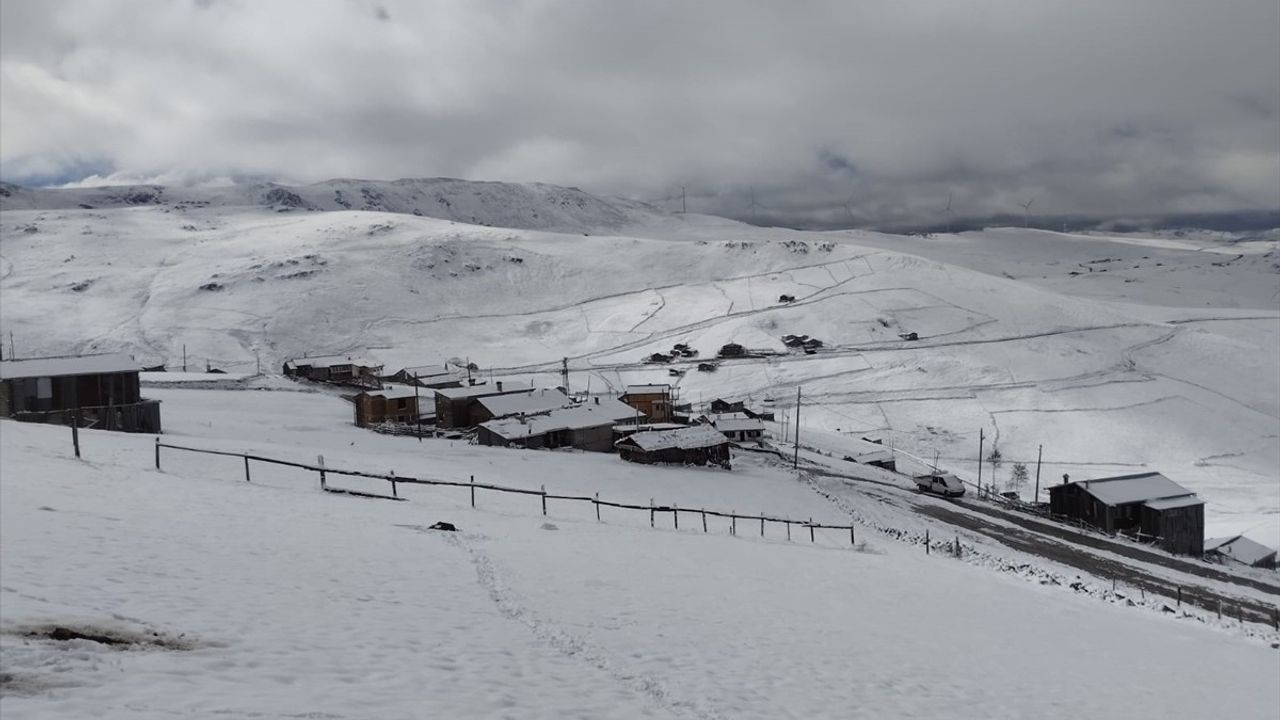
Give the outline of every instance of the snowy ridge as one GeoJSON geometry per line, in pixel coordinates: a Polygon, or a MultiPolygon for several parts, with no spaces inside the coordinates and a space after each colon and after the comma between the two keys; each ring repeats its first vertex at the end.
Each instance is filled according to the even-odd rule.
{"type": "Polygon", "coordinates": [[[649,205],[619,198],[604,198],[573,188],[537,183],[475,182],[446,178],[416,178],[391,181],[335,179],[309,185],[292,186],[269,183],[231,185],[226,187],[109,186],[71,189],[27,188],[7,183],[0,184],[0,210],[25,210],[116,209],[134,207],[151,207],[178,212],[211,209],[262,207],[276,212],[360,210],[431,217],[478,225],[569,232],[598,231],[619,227],[640,217],[662,213],[649,205]]]}

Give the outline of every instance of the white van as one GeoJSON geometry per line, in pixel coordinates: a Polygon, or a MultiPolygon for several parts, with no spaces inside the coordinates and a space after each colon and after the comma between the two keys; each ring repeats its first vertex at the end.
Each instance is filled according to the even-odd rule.
{"type": "Polygon", "coordinates": [[[952,473],[938,473],[915,478],[918,491],[930,493],[946,497],[959,497],[965,494],[965,488],[961,480],[952,473]]]}

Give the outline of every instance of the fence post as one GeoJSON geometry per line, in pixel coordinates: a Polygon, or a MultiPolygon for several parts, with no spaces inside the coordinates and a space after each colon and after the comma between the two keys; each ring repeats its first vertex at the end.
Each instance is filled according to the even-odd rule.
{"type": "Polygon", "coordinates": [[[925,539],[925,543],[926,555],[930,554],[930,538],[929,531],[930,530],[926,529],[925,539]]]}
{"type": "Polygon", "coordinates": [[[811,539],[811,543],[815,543],[815,532],[812,517],[809,520],[809,527],[811,539]]]}
{"type": "Polygon", "coordinates": [[[547,505],[545,484],[542,484],[540,490],[541,488],[541,495],[542,513],[545,517],[547,514],[547,505]]]}
{"type": "Polygon", "coordinates": [[[786,533],[787,541],[791,541],[791,523],[789,519],[785,521],[786,529],[786,533]]]}
{"type": "Polygon", "coordinates": [[[1217,618],[1221,621],[1222,609],[1222,602],[1220,597],[1217,602],[1217,618]]]}
{"type": "Polygon", "coordinates": [[[1274,630],[1280,631],[1280,608],[1273,607],[1272,617],[1274,630]]]}
{"type": "Polygon", "coordinates": [[[651,497],[650,502],[650,516],[651,528],[655,528],[655,512],[654,501],[651,497]]]}
{"type": "Polygon", "coordinates": [[[850,532],[851,546],[856,546],[856,539],[854,527],[852,524],[849,528],[850,532]]]}
{"type": "Polygon", "coordinates": [[[595,505],[595,510],[598,522],[602,521],[601,520],[599,500],[599,494],[597,491],[594,496],[593,504],[595,505]]]}
{"type": "Polygon", "coordinates": [[[736,536],[736,518],[737,520],[736,509],[731,512],[731,535],[736,536]]]}
{"type": "Polygon", "coordinates": [[[74,454],[77,459],[81,458],[80,446],[78,434],[78,426],[80,422],[80,411],[78,410],[72,415],[72,424],[71,426],[74,454]]]}
{"type": "Polygon", "coordinates": [[[249,457],[246,453],[243,457],[245,473],[245,478],[246,482],[250,482],[250,472],[249,457]]]}
{"type": "Polygon", "coordinates": [[[157,470],[161,470],[160,457],[160,438],[156,436],[155,441],[155,467],[157,470]]]}
{"type": "Polygon", "coordinates": [[[1179,586],[1177,589],[1177,605],[1180,609],[1182,602],[1182,588],[1179,586]]]}
{"type": "Polygon", "coordinates": [[[707,531],[707,525],[705,509],[704,508],[701,512],[702,525],[705,534],[707,531]]]}
{"type": "Polygon", "coordinates": [[[319,469],[320,486],[322,490],[327,490],[325,464],[323,455],[317,455],[317,461],[319,469]]]}
{"type": "Polygon", "coordinates": [[[955,555],[957,558],[961,557],[961,547],[960,542],[958,534],[955,539],[955,555]]]}
{"type": "Polygon", "coordinates": [[[674,526],[674,530],[679,530],[678,509],[678,505],[673,502],[672,507],[674,526]]]}
{"type": "Polygon", "coordinates": [[[470,498],[471,506],[473,509],[476,507],[475,496],[475,482],[474,475],[470,475],[470,482],[471,486],[470,489],[470,498]]]}

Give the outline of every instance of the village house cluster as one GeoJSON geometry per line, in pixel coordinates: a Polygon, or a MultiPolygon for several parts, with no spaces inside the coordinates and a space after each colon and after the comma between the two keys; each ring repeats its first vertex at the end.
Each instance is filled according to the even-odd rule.
{"type": "MultiPolygon", "coordinates": [[[[395,434],[466,437],[481,445],[527,449],[573,448],[584,451],[617,453],[621,459],[644,464],[669,463],[731,467],[731,448],[767,444],[767,423],[775,420],[772,411],[753,409],[744,400],[713,399],[700,414],[678,402],[669,384],[628,385],[620,395],[570,396],[564,387],[542,388],[505,380],[478,380],[475,366],[451,364],[403,368],[388,374],[380,362],[353,355],[293,358],[282,366],[286,377],[358,390],[350,396],[354,425],[395,434]]],[[[1158,472],[1064,482],[1048,488],[1049,503],[1021,504],[1051,518],[1155,544],[1174,554],[1201,556],[1212,562],[1275,569],[1278,553],[1241,535],[1204,539],[1204,500],[1158,472]]],[[[0,360],[0,415],[23,421],[142,433],[161,433],[160,402],[141,397],[140,366],[125,354],[98,355],[0,360]]],[[[963,494],[963,485],[955,476],[935,469],[914,473],[902,467],[893,450],[869,440],[867,449],[844,459],[911,476],[923,490],[946,495],[963,494]]]]}

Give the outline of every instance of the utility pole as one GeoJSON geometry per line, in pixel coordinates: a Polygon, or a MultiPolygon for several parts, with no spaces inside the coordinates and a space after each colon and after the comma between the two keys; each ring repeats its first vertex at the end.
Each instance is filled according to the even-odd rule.
{"type": "Polygon", "coordinates": [[[687,212],[686,201],[686,189],[683,184],[681,187],[682,194],[681,195],[682,207],[681,214],[685,214],[687,212]]]}
{"type": "Polygon", "coordinates": [[[979,496],[981,495],[982,487],[982,469],[983,449],[985,436],[984,429],[980,428],[979,454],[978,459],[978,476],[977,483],[979,496]]]}
{"type": "Polygon", "coordinates": [[[1038,502],[1038,496],[1039,492],[1041,468],[1043,447],[1042,443],[1039,447],[1036,470],[1035,485],[1035,494],[1033,498],[1033,504],[1038,502]]]}
{"type": "Polygon", "coordinates": [[[569,394],[569,372],[567,364],[567,357],[562,358],[562,384],[566,394],[569,394]]]}
{"type": "Polygon", "coordinates": [[[187,355],[186,346],[187,345],[183,344],[182,349],[182,361],[183,373],[187,372],[187,355]]]}
{"type": "Polygon", "coordinates": [[[798,469],[799,435],[799,429],[801,393],[801,389],[798,385],[797,390],[797,402],[795,418],[795,446],[793,462],[793,469],[798,469]]]}
{"type": "Polygon", "coordinates": [[[413,378],[415,393],[415,419],[417,430],[417,436],[420,444],[422,441],[422,431],[421,418],[422,414],[420,404],[420,386],[418,373],[414,372],[413,378]]]}
{"type": "Polygon", "coordinates": [[[10,359],[16,359],[16,352],[14,340],[14,335],[11,329],[9,333],[10,345],[10,359]]]}
{"type": "Polygon", "coordinates": [[[255,350],[255,375],[261,375],[261,371],[260,356],[259,352],[255,350]]]}

